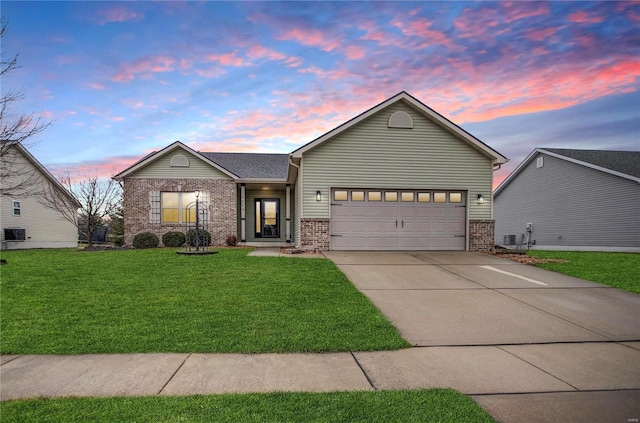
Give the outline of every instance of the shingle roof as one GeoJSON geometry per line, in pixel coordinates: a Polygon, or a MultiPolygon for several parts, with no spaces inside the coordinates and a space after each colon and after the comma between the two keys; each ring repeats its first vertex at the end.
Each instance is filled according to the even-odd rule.
{"type": "Polygon", "coordinates": [[[288,173],[289,154],[269,154],[247,153],[224,153],[200,152],[201,155],[214,162],[221,167],[243,179],[273,179],[286,180],[288,173]]]}
{"type": "Polygon", "coordinates": [[[591,150],[561,149],[551,148],[540,148],[543,150],[587,163],[631,176],[640,177],[640,152],[636,151],[623,151],[591,150]]]}

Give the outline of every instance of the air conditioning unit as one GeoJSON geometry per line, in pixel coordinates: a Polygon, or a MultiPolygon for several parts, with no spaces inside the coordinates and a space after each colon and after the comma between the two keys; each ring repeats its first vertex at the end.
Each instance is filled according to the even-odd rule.
{"type": "Polygon", "coordinates": [[[510,235],[504,235],[503,238],[503,245],[516,245],[516,240],[517,236],[514,234],[510,235]]]}

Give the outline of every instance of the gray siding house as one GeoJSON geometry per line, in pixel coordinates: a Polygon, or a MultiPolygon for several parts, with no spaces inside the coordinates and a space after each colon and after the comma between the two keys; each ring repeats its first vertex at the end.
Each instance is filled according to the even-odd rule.
{"type": "Polygon", "coordinates": [[[533,249],[550,250],[640,251],[640,152],[537,148],[506,178],[494,192],[494,212],[496,223],[496,244],[503,244],[505,235],[515,235],[519,239],[524,236],[524,243],[533,249]]]}
{"type": "Polygon", "coordinates": [[[487,250],[493,246],[494,230],[491,192],[494,168],[507,161],[505,157],[404,91],[288,154],[261,154],[196,152],[179,141],[147,156],[115,176],[124,185],[125,242],[130,243],[134,235],[143,231],[151,231],[160,236],[170,230],[182,230],[190,217],[185,205],[193,203],[195,188],[208,207],[204,217],[215,244],[223,244],[228,235],[236,235],[241,242],[250,245],[293,245],[310,250],[487,250]]]}

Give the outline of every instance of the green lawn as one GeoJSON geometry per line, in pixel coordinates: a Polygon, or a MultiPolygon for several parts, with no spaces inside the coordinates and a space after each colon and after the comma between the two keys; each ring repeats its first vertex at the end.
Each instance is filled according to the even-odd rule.
{"type": "Polygon", "coordinates": [[[2,423],[19,422],[66,422],[110,422],[124,421],[149,422],[341,422],[493,422],[492,418],[472,400],[453,390],[415,390],[409,391],[343,392],[339,393],[281,393],[178,397],[97,398],[49,399],[11,401],[2,403],[2,423]]]}
{"type": "Polygon", "coordinates": [[[548,263],[536,265],[543,268],[568,275],[600,283],[640,294],[640,254],[634,253],[583,252],[559,251],[529,251],[528,254],[535,257],[560,259],[567,260],[567,263],[548,263]]]}
{"type": "Polygon", "coordinates": [[[399,349],[410,346],[383,315],[352,285],[332,262],[324,259],[312,259],[246,256],[247,249],[223,249],[216,255],[194,257],[178,255],[171,249],[82,252],[67,250],[2,251],[2,257],[9,261],[0,270],[1,307],[0,312],[2,338],[0,352],[7,354],[63,354],[161,352],[212,352],[216,353],[311,352],[399,349]]]}

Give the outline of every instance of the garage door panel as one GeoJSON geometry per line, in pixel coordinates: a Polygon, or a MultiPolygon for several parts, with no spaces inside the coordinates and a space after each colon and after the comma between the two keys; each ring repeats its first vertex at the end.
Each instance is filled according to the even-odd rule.
{"type": "Polygon", "coordinates": [[[397,195],[383,195],[380,201],[368,201],[370,192],[393,192],[393,190],[360,190],[339,189],[349,193],[345,200],[336,202],[331,205],[331,249],[338,250],[464,250],[466,246],[466,219],[465,194],[459,202],[460,195],[446,193],[446,203],[435,203],[435,191],[431,191],[430,202],[417,202],[418,198],[424,200],[424,196],[419,197],[416,193],[429,191],[414,191],[414,201],[405,201],[411,199],[411,195],[400,195],[411,191],[397,189],[397,195]],[[352,198],[363,199],[361,191],[365,191],[364,201],[352,201],[352,198]],[[352,191],[358,191],[358,197],[352,197],[352,191]],[[454,203],[449,201],[455,197],[454,203]],[[395,198],[399,201],[389,201],[395,198]]]}

